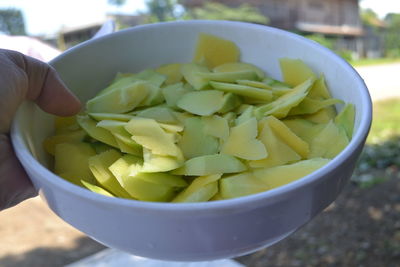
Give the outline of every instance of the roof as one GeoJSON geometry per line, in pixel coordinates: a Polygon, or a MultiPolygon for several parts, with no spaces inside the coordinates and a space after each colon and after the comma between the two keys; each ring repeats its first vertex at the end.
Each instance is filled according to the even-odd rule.
{"type": "Polygon", "coordinates": [[[297,22],[295,27],[299,30],[307,32],[319,33],[323,34],[340,35],[355,36],[359,36],[363,35],[363,30],[361,27],[357,27],[348,25],[332,25],[318,24],[302,22],[297,22]]]}

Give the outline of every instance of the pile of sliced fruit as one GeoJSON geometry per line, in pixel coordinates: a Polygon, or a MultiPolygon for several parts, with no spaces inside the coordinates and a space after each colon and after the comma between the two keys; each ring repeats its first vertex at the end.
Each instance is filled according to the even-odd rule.
{"type": "Polygon", "coordinates": [[[283,82],[268,76],[257,66],[239,61],[240,51],[234,43],[209,34],[200,34],[193,62],[170,64],[136,73],[118,73],[111,84],[86,103],[86,110],[77,116],[65,118],[55,118],[55,134],[44,141],[44,149],[55,157],[54,172],[68,181],[103,195],[147,201],[180,202],[196,202],[234,198],[268,190],[284,185],[307,175],[326,164],[347,146],[352,136],[355,112],[354,106],[332,97],[326,86],[323,75],[317,75],[301,60],[284,58],[280,60],[283,82]],[[342,110],[337,114],[335,107],[336,103],[342,110]]]}

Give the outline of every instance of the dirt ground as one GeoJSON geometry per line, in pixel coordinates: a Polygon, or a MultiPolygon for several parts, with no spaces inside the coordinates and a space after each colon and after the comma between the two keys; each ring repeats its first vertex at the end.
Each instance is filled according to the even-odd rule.
{"type": "Polygon", "coordinates": [[[90,255],[104,248],[103,246],[88,238],[83,234],[70,226],[59,218],[51,211],[47,207],[41,199],[39,197],[26,201],[16,207],[0,212],[0,266],[5,267],[51,267],[62,266],[90,255]]]}
{"type": "MultiPolygon", "coordinates": [[[[352,184],[348,185],[337,200],[327,209],[304,227],[288,238],[271,247],[238,259],[242,263],[250,267],[272,266],[343,266],[388,267],[400,266],[400,175],[397,171],[390,175],[390,179],[386,181],[368,188],[361,188],[352,184]]],[[[377,172],[377,175],[388,175],[377,172]]]]}

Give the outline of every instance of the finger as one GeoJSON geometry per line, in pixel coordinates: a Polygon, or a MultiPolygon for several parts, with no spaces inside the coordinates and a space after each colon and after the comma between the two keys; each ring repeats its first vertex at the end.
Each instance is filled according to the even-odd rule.
{"type": "Polygon", "coordinates": [[[40,108],[47,112],[60,116],[69,116],[78,113],[81,107],[80,101],[70,92],[57,73],[50,65],[36,59],[20,54],[13,55],[19,67],[23,69],[27,75],[28,81],[28,88],[26,98],[36,102],[40,108]]]}
{"type": "Polygon", "coordinates": [[[37,193],[32,184],[25,171],[18,160],[13,150],[8,136],[4,134],[0,134],[0,205],[0,210],[12,207],[26,199],[33,197],[37,195],[37,193]]]}
{"type": "Polygon", "coordinates": [[[79,100],[70,92],[62,81],[59,76],[53,68],[47,66],[48,70],[46,78],[39,95],[35,100],[39,107],[41,107],[44,111],[60,116],[70,116],[75,114],[79,112],[81,108],[81,104],[79,100]]]}

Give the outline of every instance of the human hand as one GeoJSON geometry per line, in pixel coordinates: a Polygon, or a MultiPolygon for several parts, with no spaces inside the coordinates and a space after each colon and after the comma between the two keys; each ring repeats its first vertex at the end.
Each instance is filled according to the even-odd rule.
{"type": "Polygon", "coordinates": [[[11,144],[9,133],[12,120],[20,104],[25,100],[33,101],[42,109],[47,112],[60,116],[70,116],[79,112],[81,105],[79,101],[66,87],[57,74],[55,70],[45,63],[17,52],[8,50],[0,49],[0,210],[11,207],[19,203],[28,198],[36,196],[37,193],[32,184],[25,171],[16,157],[11,144]]]}

